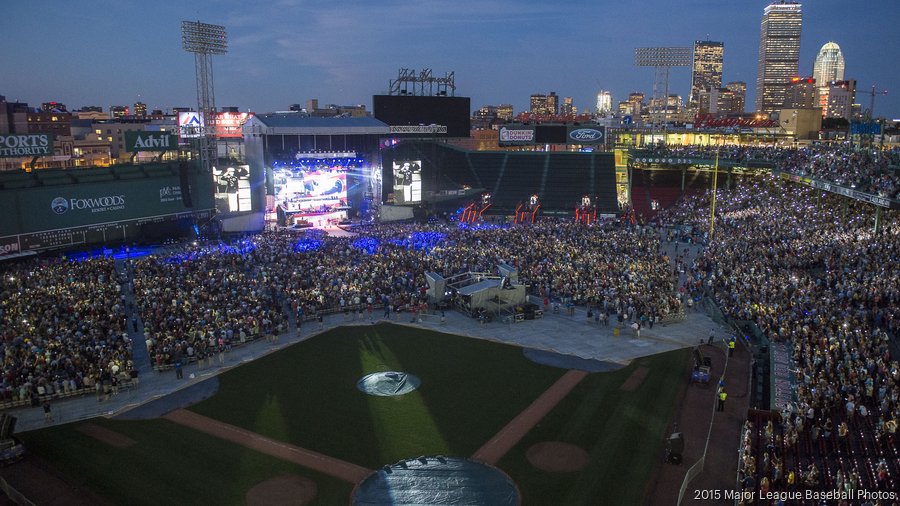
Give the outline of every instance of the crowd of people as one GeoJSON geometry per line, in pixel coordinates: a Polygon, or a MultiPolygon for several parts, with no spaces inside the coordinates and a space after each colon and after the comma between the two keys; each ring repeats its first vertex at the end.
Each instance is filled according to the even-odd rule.
{"type": "Polygon", "coordinates": [[[288,329],[281,296],[267,272],[265,265],[260,265],[251,250],[256,248],[255,244],[243,241],[233,246],[215,244],[198,246],[188,245],[136,260],[134,267],[135,294],[144,327],[144,336],[151,359],[156,367],[173,365],[177,368],[195,360],[223,360],[225,352],[235,345],[266,336],[278,335],[288,329]]]}
{"type": "Polygon", "coordinates": [[[799,149],[779,163],[779,167],[786,172],[820,179],[862,192],[893,199],[900,199],[900,149],[884,150],[866,150],[854,151],[843,148],[833,148],[827,149],[819,147],[815,149],[799,149]]]}
{"type": "Polygon", "coordinates": [[[636,319],[650,320],[680,311],[681,301],[675,289],[675,278],[666,256],[660,253],[659,236],[652,231],[611,222],[588,228],[568,222],[550,221],[530,227],[460,227],[457,223],[405,224],[382,224],[360,227],[355,237],[327,237],[311,230],[303,233],[266,232],[235,246],[193,245],[135,261],[135,287],[151,355],[158,366],[207,358],[239,342],[286,331],[290,315],[301,323],[324,312],[381,312],[390,314],[427,304],[425,272],[435,271],[446,277],[467,272],[496,273],[498,264],[505,263],[518,268],[520,281],[530,287],[532,294],[564,303],[586,304],[636,319]]]}
{"type": "MultiPolygon", "coordinates": [[[[736,188],[717,193],[717,225],[704,251],[696,259],[686,289],[713,297],[725,314],[736,320],[754,322],[770,341],[789,344],[796,381],[795,404],[784,411],[773,435],[762,438],[762,450],[744,452],[744,472],[782,487],[788,483],[783,479],[790,471],[818,486],[818,471],[823,472],[822,483],[834,486],[835,469],[824,470],[809,449],[850,452],[874,441],[879,448],[895,448],[886,457],[897,459],[895,430],[900,419],[900,366],[889,350],[900,329],[900,219],[894,211],[884,213],[881,232],[875,235],[873,213],[860,203],[800,185],[785,184],[771,177],[744,179],[736,188]],[[776,474],[774,465],[760,466],[759,458],[793,467],[776,474]],[[788,463],[780,452],[787,452],[795,458],[788,463]],[[808,446],[797,445],[798,440],[812,441],[808,446]]],[[[660,217],[665,223],[706,228],[711,194],[690,195],[660,217]]],[[[863,478],[870,487],[885,484],[865,472],[863,478]]]]}
{"type": "Polygon", "coordinates": [[[669,146],[656,146],[646,151],[656,156],[714,159],[718,155],[719,159],[740,162],[760,161],[773,162],[776,169],[789,173],[818,179],[865,193],[893,199],[900,199],[900,148],[854,150],[848,144],[830,146],[822,145],[799,148],[776,146],[711,145],[669,146]]]}
{"type": "Polygon", "coordinates": [[[113,261],[107,258],[80,260],[46,259],[8,266],[0,279],[0,345],[3,355],[2,377],[0,381],[0,395],[4,401],[29,400],[36,403],[44,396],[65,394],[96,389],[102,393],[112,388],[122,375],[128,376],[132,368],[131,342],[127,330],[125,301],[122,295],[123,280],[117,275],[113,261]]]}
{"type": "Polygon", "coordinates": [[[763,145],[759,146],[730,144],[712,144],[710,145],[688,145],[684,146],[664,145],[652,146],[645,151],[653,156],[666,157],[705,159],[715,159],[717,155],[721,159],[739,162],[759,161],[764,162],[778,162],[789,157],[794,150],[792,148],[775,145],[763,145]]]}

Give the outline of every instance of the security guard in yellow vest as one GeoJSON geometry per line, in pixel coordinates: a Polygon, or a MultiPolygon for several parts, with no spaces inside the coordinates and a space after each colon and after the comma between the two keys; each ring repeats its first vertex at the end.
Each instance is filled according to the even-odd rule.
{"type": "Polygon", "coordinates": [[[728,344],[728,355],[729,357],[733,356],[734,351],[735,347],[735,339],[733,336],[729,339],[728,344]]]}
{"type": "Polygon", "coordinates": [[[727,397],[727,394],[724,388],[720,388],[719,391],[718,396],[718,400],[717,411],[723,412],[724,411],[725,401],[727,397]]]}

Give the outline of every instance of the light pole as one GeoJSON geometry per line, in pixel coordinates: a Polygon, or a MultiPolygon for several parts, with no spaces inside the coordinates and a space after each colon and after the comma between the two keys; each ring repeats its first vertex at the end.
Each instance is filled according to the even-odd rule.
{"type": "Polygon", "coordinates": [[[227,53],[227,34],[224,26],[190,21],[182,21],[182,46],[185,51],[193,53],[195,57],[196,83],[197,90],[198,108],[200,119],[204,124],[199,132],[199,156],[202,168],[205,173],[212,173],[212,168],[216,163],[218,157],[217,140],[217,124],[212,63],[212,55],[222,55],[227,53]]]}
{"type": "MultiPolygon", "coordinates": [[[[717,141],[716,157],[715,160],[713,182],[712,188],[710,216],[709,233],[709,241],[712,241],[714,232],[715,218],[716,195],[717,189],[717,180],[719,164],[720,149],[720,145],[717,141]]],[[[720,135],[720,136],[724,141],[724,136],[720,135]]]]}

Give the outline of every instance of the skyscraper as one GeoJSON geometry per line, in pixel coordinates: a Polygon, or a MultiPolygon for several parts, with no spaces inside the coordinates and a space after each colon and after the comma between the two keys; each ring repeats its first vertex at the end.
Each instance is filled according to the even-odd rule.
{"type": "Polygon", "coordinates": [[[604,116],[610,114],[612,107],[612,99],[611,92],[602,90],[598,92],[596,102],[596,110],[597,114],[604,116]]]}
{"type": "Polygon", "coordinates": [[[828,42],[822,46],[815,60],[813,68],[813,77],[820,86],[824,86],[833,81],[840,81],[844,80],[845,61],[840,48],[835,42],[828,42]]]}
{"type": "Polygon", "coordinates": [[[787,87],[793,77],[799,74],[799,57],[802,17],[801,4],[792,1],[778,0],[765,8],[761,26],[756,94],[756,112],[763,114],[770,114],[783,106],[787,87]]]}
{"type": "MultiPolygon", "coordinates": [[[[815,78],[818,88],[818,105],[822,108],[824,117],[830,117],[829,106],[829,96],[831,89],[830,87],[832,82],[840,82],[844,80],[845,61],[839,46],[835,43],[830,41],[823,45],[816,58],[813,67],[813,77],[815,78]]],[[[837,116],[844,117],[849,117],[849,111],[846,115],[842,112],[837,116]]],[[[853,94],[855,97],[855,89],[853,94]]]]}
{"type": "Polygon", "coordinates": [[[693,49],[692,80],[691,93],[689,99],[689,107],[695,108],[699,99],[699,92],[721,87],[722,83],[724,46],[723,42],[705,41],[695,41],[693,49]]]}
{"type": "Polygon", "coordinates": [[[573,102],[573,97],[564,97],[562,103],[560,107],[560,114],[565,115],[575,115],[575,108],[573,102]]]}

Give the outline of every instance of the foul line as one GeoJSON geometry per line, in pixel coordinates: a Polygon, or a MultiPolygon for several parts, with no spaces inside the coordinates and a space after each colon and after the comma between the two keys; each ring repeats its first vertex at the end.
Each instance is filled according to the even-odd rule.
{"type": "Polygon", "coordinates": [[[297,464],[353,484],[358,483],[374,471],[350,463],[315,452],[277,441],[253,432],[182,409],[165,414],[164,418],[179,424],[226,440],[277,458],[297,464]]]}
{"type": "Polygon", "coordinates": [[[583,371],[575,370],[569,370],[525,409],[511,421],[473,455],[474,459],[490,464],[495,464],[511,449],[579,383],[588,373],[583,371]]]}

